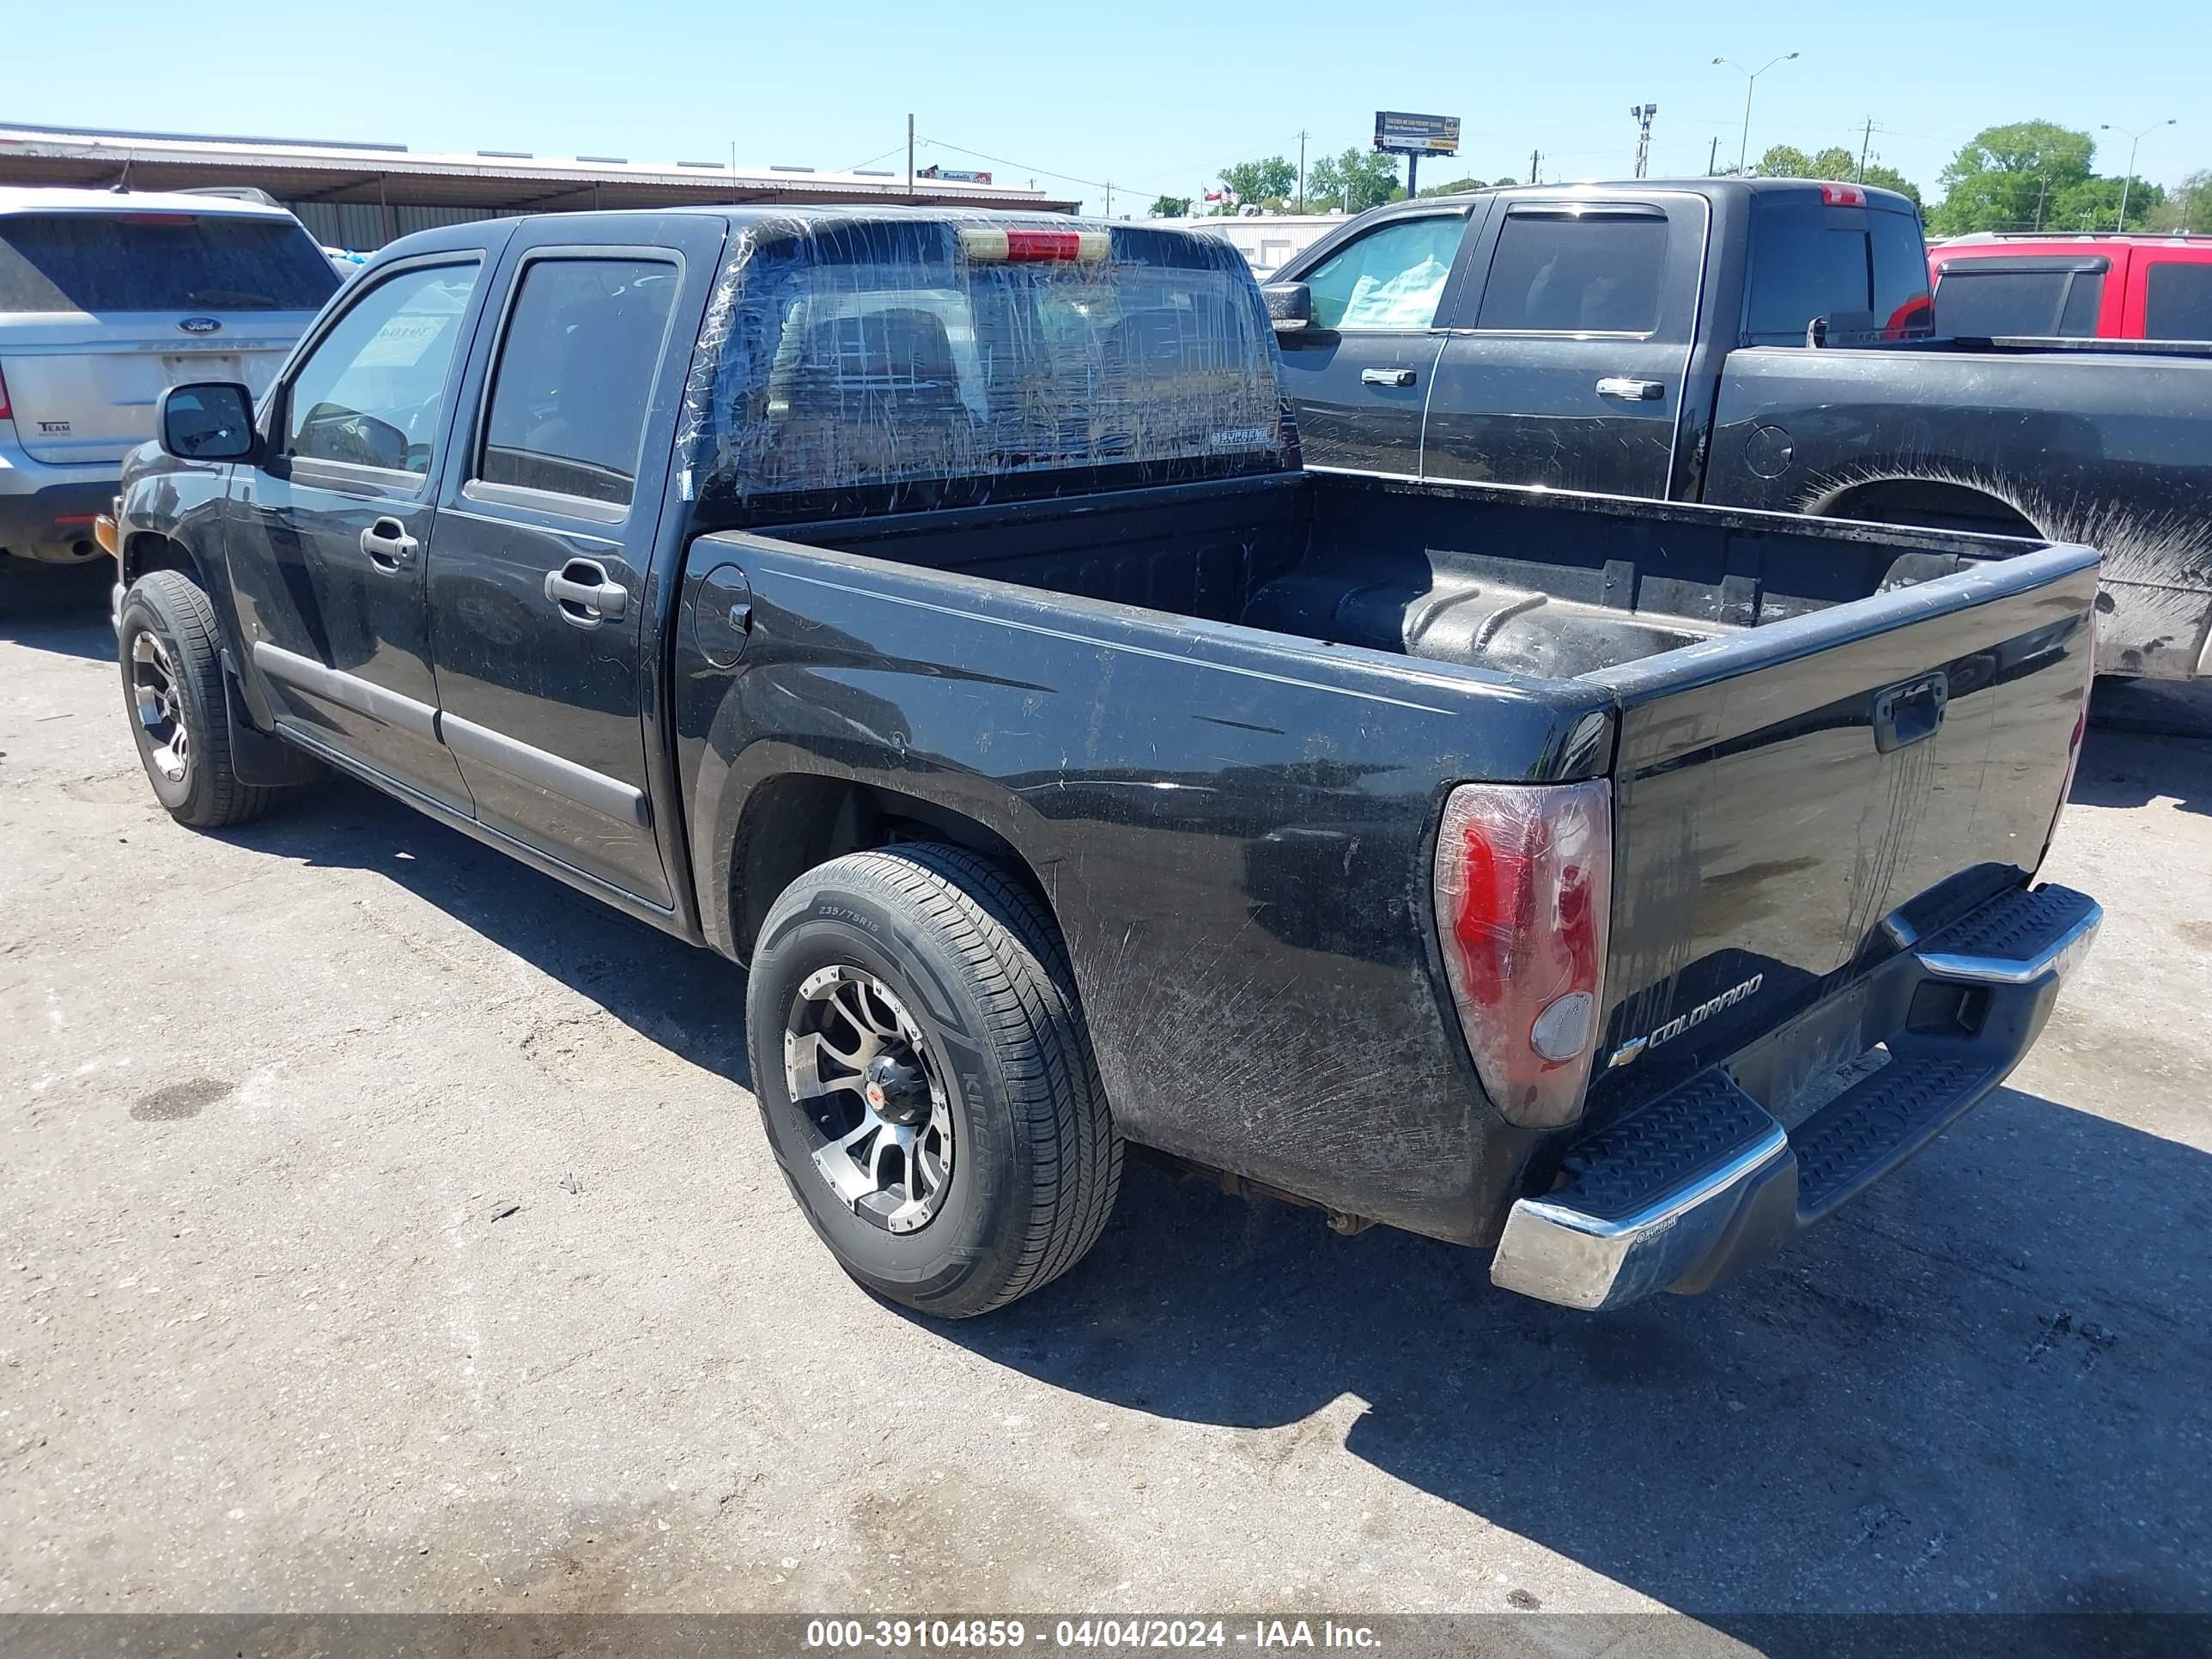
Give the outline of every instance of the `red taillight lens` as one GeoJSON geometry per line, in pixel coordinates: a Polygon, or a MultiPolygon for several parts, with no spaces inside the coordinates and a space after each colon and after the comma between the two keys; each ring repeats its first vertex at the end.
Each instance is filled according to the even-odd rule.
{"type": "Polygon", "coordinates": [[[1855,185],[1824,183],[1820,185],[1821,199],[1825,205],[1863,207],[1867,204],[1863,189],[1855,185]]]}
{"type": "Polygon", "coordinates": [[[3,375],[0,375],[0,419],[11,418],[12,413],[3,375]]]}
{"type": "Polygon", "coordinates": [[[1599,781],[1551,786],[1469,784],[1455,788],[1446,805],[1436,854],[1434,889],[1448,981],[1482,1085],[1498,1109],[1510,1121],[1525,1127],[1556,1128],[1578,1116],[1599,1028],[1610,911],[1612,843],[1609,784],[1599,781]]]}

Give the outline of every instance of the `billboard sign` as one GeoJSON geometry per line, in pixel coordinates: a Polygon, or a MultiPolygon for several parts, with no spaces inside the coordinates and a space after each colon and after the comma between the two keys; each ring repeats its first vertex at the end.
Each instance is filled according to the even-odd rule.
{"type": "Polygon", "coordinates": [[[1376,112],[1374,149],[1406,155],[1455,155],[1460,146],[1460,117],[1389,112],[1376,112]]]}
{"type": "Polygon", "coordinates": [[[939,181],[989,185],[994,182],[992,172],[987,171],[974,171],[947,168],[933,164],[918,171],[915,177],[939,181]]]}

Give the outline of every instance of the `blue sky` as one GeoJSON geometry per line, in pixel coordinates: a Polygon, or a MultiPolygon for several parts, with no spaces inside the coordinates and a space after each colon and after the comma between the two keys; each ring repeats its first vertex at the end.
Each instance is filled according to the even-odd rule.
{"type": "MultiPolygon", "coordinates": [[[[1424,164],[1429,177],[1526,175],[1531,149],[1543,150],[1547,179],[1625,175],[1633,157],[1632,103],[1656,101],[1653,171],[1701,173],[1716,136],[1724,165],[1735,155],[1745,82],[1709,60],[1723,54],[1753,68],[1793,48],[1803,54],[1759,79],[1749,144],[1850,145],[1871,116],[1874,152],[1936,194],[1941,167],[1981,126],[2036,116],[2093,130],[2181,118],[2144,139],[2136,170],[2164,184],[2212,162],[2212,106],[2202,96],[2212,15],[2203,0],[2140,0],[2104,20],[2078,1],[1875,0],[1796,14],[1770,4],[1395,7],[1285,0],[1225,9],[1136,0],[1114,5],[857,0],[823,5],[537,3],[304,7],[233,0],[212,7],[106,0],[95,29],[69,6],[22,5],[8,23],[9,70],[1,118],[148,129],[382,140],[417,148],[620,155],[635,160],[720,159],[830,167],[902,165],[907,112],[926,140],[921,161],[978,167],[1079,196],[1096,212],[1111,179],[1117,216],[1164,191],[1187,195],[1229,162],[1274,152],[1295,157],[1301,127],[1315,155],[1368,143],[1376,107],[1461,115],[1461,158],[1424,164]]],[[[2101,133],[2100,171],[2124,167],[2128,141],[2101,133]]]]}

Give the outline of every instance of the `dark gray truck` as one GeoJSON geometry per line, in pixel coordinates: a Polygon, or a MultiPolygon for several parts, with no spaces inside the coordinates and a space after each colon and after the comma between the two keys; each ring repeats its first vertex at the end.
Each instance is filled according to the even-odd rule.
{"type": "Polygon", "coordinates": [[[2173,678],[2212,674],[2212,344],[1947,337],[1930,284],[1919,216],[1908,198],[1851,185],[1794,180],[1695,179],[1504,189],[1398,204],[1358,217],[1287,265],[1269,286],[1309,462],[1413,475],[1723,504],[2095,544],[2105,556],[2100,672],[2173,678]]]}
{"type": "Polygon", "coordinates": [[[1751,514],[1304,471],[1261,294],[1233,251],[1188,234],[1039,217],[731,210],[526,217],[425,232],[386,248],[331,304],[257,408],[222,384],[172,390],[118,507],[118,637],[125,705],[155,792],[185,824],[237,823],[327,768],[349,773],[623,911],[749,964],[746,1030],[761,1121],[796,1199],[840,1263],[875,1291],[939,1316],[978,1314],[1037,1287],[1083,1255],[1114,1202],[1126,1144],[1322,1209],[1344,1231],[1376,1221],[1496,1250],[1497,1283],[1581,1308],[1704,1287],[1833,1210],[1990,1093],[2033,1041],[2100,915],[2081,894],[2033,883],[2068,791],[2092,660],[2094,553],[1751,514]]]}

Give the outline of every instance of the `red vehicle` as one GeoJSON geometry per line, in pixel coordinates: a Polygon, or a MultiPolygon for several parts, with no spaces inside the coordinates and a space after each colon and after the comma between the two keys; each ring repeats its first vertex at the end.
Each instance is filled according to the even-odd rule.
{"type": "Polygon", "coordinates": [[[2212,341],[2212,234],[1977,233],[1931,245],[1929,256],[1941,331],[1949,336],[1974,337],[2073,337],[2119,340],[2212,341]]]}

